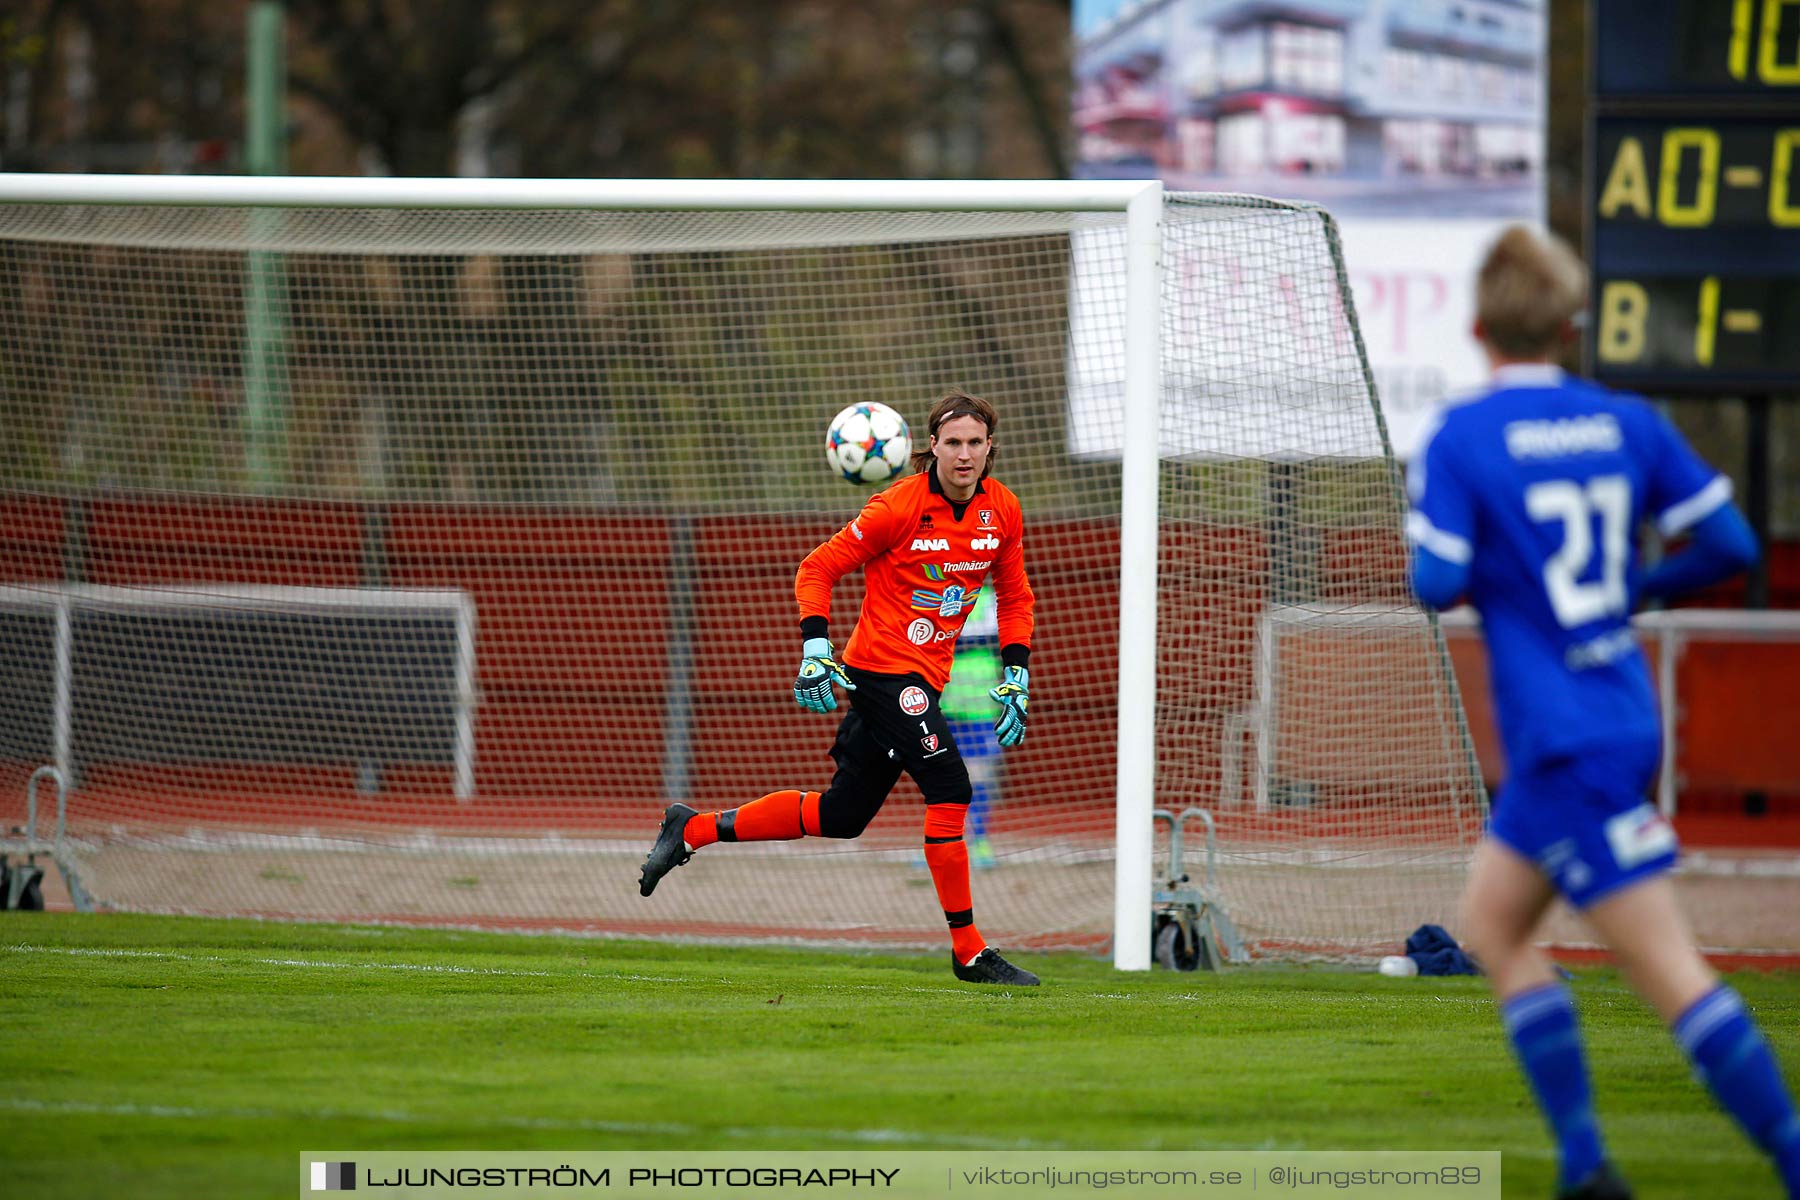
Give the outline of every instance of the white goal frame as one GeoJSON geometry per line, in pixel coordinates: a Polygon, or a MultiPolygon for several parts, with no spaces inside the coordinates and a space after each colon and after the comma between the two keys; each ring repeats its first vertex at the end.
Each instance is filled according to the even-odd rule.
{"type": "Polygon", "coordinates": [[[143,205],[236,205],[266,208],[331,208],[700,211],[932,211],[1097,212],[1125,214],[1126,279],[1122,467],[1115,887],[1113,962],[1120,970],[1150,970],[1155,743],[1156,647],[1141,631],[1157,629],[1163,187],[1160,181],[845,181],[553,180],[0,174],[0,204],[143,205]]]}

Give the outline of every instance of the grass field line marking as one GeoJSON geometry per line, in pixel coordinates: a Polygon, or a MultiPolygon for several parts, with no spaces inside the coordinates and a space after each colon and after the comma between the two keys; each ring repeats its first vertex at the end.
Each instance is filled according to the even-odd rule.
{"type": "MultiPolygon", "coordinates": [[[[564,978],[664,984],[689,984],[702,982],[735,983],[731,978],[662,976],[631,973],[575,971],[565,972],[436,964],[343,962],[325,960],[185,954],[180,952],[110,947],[57,947],[17,942],[3,947],[5,952],[28,954],[50,954],[76,957],[133,958],[232,965],[262,965],[306,968],[404,971],[497,977],[564,978]]],[[[867,983],[817,984],[817,989],[824,992],[877,992],[889,995],[897,992],[963,998],[982,1004],[1014,998],[1010,991],[973,992],[967,988],[947,985],[891,985],[867,983]]],[[[1097,993],[1092,998],[1101,1000],[1154,1002],[1158,997],[1125,993],[1097,993]]]]}
{"type": "MultiPolygon", "coordinates": [[[[640,983],[686,984],[710,981],[699,977],[663,976],[632,973],[575,971],[563,972],[435,964],[346,962],[324,960],[184,954],[179,952],[111,947],[57,947],[15,942],[4,947],[5,952],[25,954],[52,954],[76,957],[131,958],[238,965],[264,965],[309,968],[384,970],[508,977],[592,979],[640,983]]],[[[823,985],[826,991],[867,991],[894,992],[896,988],[874,984],[823,985]]],[[[928,994],[975,995],[963,988],[918,986],[897,989],[928,994]]],[[[711,981],[728,984],[733,980],[721,977],[711,981]]]]}
{"type": "Polygon", "coordinates": [[[289,958],[243,957],[186,954],[178,952],[122,948],[54,947],[17,943],[5,947],[6,952],[26,954],[53,954],[76,957],[131,958],[238,965],[263,965],[308,968],[379,970],[508,977],[606,979],[632,982],[685,983],[693,981],[682,977],[665,977],[618,973],[563,972],[438,964],[347,962],[289,958]]]}
{"type": "MultiPolygon", "coordinates": [[[[357,1111],[331,1109],[290,1111],[261,1108],[205,1108],[170,1105],[105,1104],[76,1101],[48,1102],[15,1096],[0,1096],[0,1110],[26,1113],[136,1117],[188,1120],[339,1120],[409,1124],[437,1123],[540,1130],[687,1137],[722,1136],[741,1139],[786,1138],[897,1146],[911,1144],[940,1145],[979,1150],[1067,1150],[1067,1143],[1020,1138],[999,1140],[888,1129],[847,1130],[743,1126],[714,1129],[673,1122],[631,1122],[582,1119],[507,1117],[473,1121],[460,1117],[444,1117],[393,1110],[357,1111]]],[[[1160,1137],[1142,1149],[1237,1151],[1303,1151],[1311,1148],[1304,1142],[1267,1138],[1255,1143],[1197,1145],[1185,1139],[1180,1146],[1168,1147],[1160,1137]]],[[[1722,1164],[1739,1160],[1732,1153],[1684,1147],[1679,1154],[1682,1163],[1722,1164]]],[[[1550,1148],[1534,1144],[1506,1147],[1507,1156],[1546,1161],[1555,1157],[1550,1148]]]]}
{"type": "MultiPolygon", "coordinates": [[[[238,965],[263,965],[308,968],[386,970],[506,977],[562,978],[662,984],[735,983],[730,977],[665,976],[634,973],[577,971],[561,972],[490,967],[474,967],[439,964],[348,962],[304,959],[185,954],[180,952],[112,947],[59,947],[15,942],[0,948],[3,952],[26,954],[52,954],[76,957],[131,958],[238,965]]],[[[1010,996],[1009,992],[974,993],[963,987],[941,986],[895,986],[878,984],[825,984],[819,990],[829,991],[910,992],[935,995],[966,996],[986,1001],[1010,996]]],[[[1143,998],[1119,994],[1101,998],[1139,999],[1143,998]]]]}
{"type": "Polygon", "coordinates": [[[343,962],[321,960],[278,958],[244,958],[216,955],[193,955],[176,952],[119,948],[56,947],[17,944],[6,947],[10,952],[54,954],[79,957],[131,958],[227,964],[287,966],[310,968],[383,970],[478,975],[553,977],[551,972],[436,964],[343,962]]]}
{"type": "Polygon", "coordinates": [[[172,1105],[106,1104],[76,1101],[48,1102],[22,1097],[0,1097],[0,1110],[46,1114],[90,1115],[195,1120],[341,1120],[413,1124],[430,1123],[487,1125],[510,1128],[688,1137],[781,1138],[839,1141],[881,1145],[932,1144],[981,1149],[1047,1150],[1064,1148],[1063,1142],[1026,1139],[989,1139],[891,1129],[838,1130],[768,1126],[739,1126],[714,1129],[680,1123],[510,1117],[471,1121],[463,1117],[444,1117],[393,1110],[358,1111],[330,1109],[291,1111],[249,1107],[206,1108],[172,1105]]]}
{"type": "MultiPolygon", "coordinates": [[[[667,976],[620,972],[556,971],[395,962],[349,962],[309,959],[186,954],[181,952],[115,947],[60,947],[14,942],[0,948],[5,953],[62,955],[70,957],[131,958],[230,965],[259,965],[313,969],[391,971],[510,978],[582,979],[649,984],[688,984],[712,982],[728,985],[738,982],[728,977],[698,976],[667,976]]],[[[1016,998],[1009,992],[978,992],[952,985],[899,985],[868,983],[830,983],[815,985],[818,991],[830,993],[856,992],[905,993],[962,998],[981,1004],[1016,998]]],[[[1340,994],[1318,993],[1313,998],[1321,1002],[1389,1007],[1398,999],[1419,999],[1395,994],[1358,992],[1340,994]]],[[[1188,1001],[1218,999],[1189,992],[1164,997],[1151,993],[1093,993],[1090,999],[1129,1003],[1159,1003],[1169,999],[1188,1001]]],[[[1486,993],[1459,996],[1431,995],[1434,1002],[1470,1005],[1491,1003],[1486,993]]]]}

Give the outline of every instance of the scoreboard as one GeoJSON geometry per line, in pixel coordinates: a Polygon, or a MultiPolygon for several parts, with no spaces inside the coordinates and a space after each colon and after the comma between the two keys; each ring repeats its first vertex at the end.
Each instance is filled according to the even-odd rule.
{"type": "Polygon", "coordinates": [[[1790,104],[1800,80],[1800,3],[1795,0],[1595,0],[1589,28],[1596,93],[1611,97],[1681,94],[1691,96],[1779,96],[1784,87],[1790,104]]]}
{"type": "Polygon", "coordinates": [[[1590,90],[1586,213],[1593,313],[1588,369],[1598,380],[1635,390],[1694,393],[1762,393],[1800,388],[1800,0],[1590,0],[1590,90]]]}

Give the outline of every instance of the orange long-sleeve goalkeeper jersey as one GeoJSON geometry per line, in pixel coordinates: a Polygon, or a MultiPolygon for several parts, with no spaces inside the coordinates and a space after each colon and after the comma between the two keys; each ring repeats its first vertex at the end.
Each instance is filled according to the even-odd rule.
{"type": "Polygon", "coordinates": [[[953,505],[938,486],[934,471],[901,479],[871,499],[859,516],[802,560],[794,586],[802,618],[830,616],[832,585],[856,568],[864,568],[865,594],[859,619],[841,658],[846,664],[885,675],[919,672],[940,692],[949,679],[957,637],[988,575],[995,587],[1001,645],[1029,648],[1034,622],[1034,598],[1023,563],[1023,516],[1015,494],[992,478],[983,480],[967,505],[953,505]]]}

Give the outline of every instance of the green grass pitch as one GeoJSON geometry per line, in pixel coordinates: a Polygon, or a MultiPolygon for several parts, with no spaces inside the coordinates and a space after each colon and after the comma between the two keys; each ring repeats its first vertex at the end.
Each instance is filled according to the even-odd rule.
{"type": "MultiPolygon", "coordinates": [[[[3,914],[0,925],[0,1190],[24,1197],[291,1197],[301,1149],[597,1150],[943,1148],[1094,1149],[1501,1149],[1507,1196],[1547,1197],[1554,1164],[1480,980],[1385,979],[1374,974],[1272,967],[1207,974],[1124,975],[1091,958],[1017,955],[1047,980],[1041,990],[1004,993],[955,983],[944,956],[922,957],[666,945],[574,938],[123,916],[3,914]]],[[[1663,1028],[1610,971],[1575,977],[1601,1116],[1613,1150],[1643,1196],[1776,1197],[1773,1174],[1701,1091],[1663,1028]]],[[[1735,976],[1793,1080],[1800,1079],[1800,974],[1735,976]]]]}

